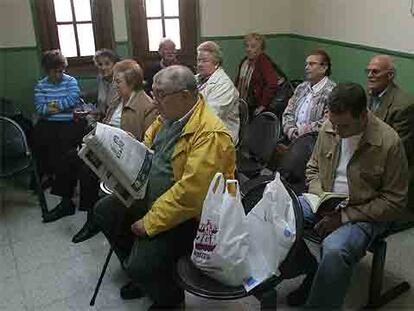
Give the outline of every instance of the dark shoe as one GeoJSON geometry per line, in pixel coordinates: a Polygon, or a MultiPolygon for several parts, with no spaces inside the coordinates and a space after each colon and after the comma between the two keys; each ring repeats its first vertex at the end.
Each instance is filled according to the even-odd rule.
{"type": "Polygon", "coordinates": [[[314,274],[308,274],[305,278],[301,285],[298,288],[287,295],[287,304],[292,307],[296,307],[304,305],[306,302],[311,288],[314,276],[314,274]]]}
{"type": "Polygon", "coordinates": [[[142,298],[144,295],[138,285],[132,282],[129,282],[120,289],[120,295],[123,300],[128,300],[142,298]]]}
{"type": "Polygon", "coordinates": [[[88,220],[81,229],[78,233],[76,233],[72,239],[72,242],[75,243],[79,243],[87,240],[98,234],[100,230],[99,230],[98,226],[90,220],[88,220]]]}
{"type": "Polygon", "coordinates": [[[63,199],[55,208],[50,211],[49,211],[43,215],[43,222],[46,223],[55,221],[61,218],[69,215],[73,215],[75,212],[75,207],[73,203],[70,199],[63,199]]]}
{"type": "Polygon", "coordinates": [[[44,177],[41,182],[41,187],[44,191],[45,190],[49,188],[52,187],[53,183],[54,182],[53,177],[49,176],[45,177],[44,177]]]}

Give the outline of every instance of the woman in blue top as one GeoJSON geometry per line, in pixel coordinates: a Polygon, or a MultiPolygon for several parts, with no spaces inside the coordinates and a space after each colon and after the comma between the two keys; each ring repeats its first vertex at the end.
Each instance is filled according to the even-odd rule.
{"type": "Polygon", "coordinates": [[[41,62],[47,76],[40,80],[35,87],[34,94],[34,104],[39,120],[35,126],[33,132],[33,151],[38,163],[39,169],[41,176],[47,176],[52,184],[52,188],[51,193],[62,197],[62,201],[57,205],[69,208],[73,208],[73,203],[71,200],[73,189],[72,184],[76,183],[76,176],[67,176],[63,173],[62,166],[70,165],[68,159],[69,153],[75,151],[82,138],[85,133],[85,126],[83,122],[73,122],[73,111],[75,107],[79,102],[79,97],[80,91],[78,85],[77,80],[71,76],[64,73],[67,66],[67,60],[58,49],[44,52],[41,62]]]}

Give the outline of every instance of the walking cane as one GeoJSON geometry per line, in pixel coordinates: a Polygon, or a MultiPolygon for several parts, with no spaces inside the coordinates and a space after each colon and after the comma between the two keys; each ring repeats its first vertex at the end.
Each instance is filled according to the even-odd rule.
{"type": "Polygon", "coordinates": [[[99,278],[95,288],[93,296],[90,302],[90,306],[94,306],[97,295],[99,291],[102,280],[105,274],[110,260],[113,253],[113,249],[112,246],[111,246],[107,256],[103,267],[99,278]]]}

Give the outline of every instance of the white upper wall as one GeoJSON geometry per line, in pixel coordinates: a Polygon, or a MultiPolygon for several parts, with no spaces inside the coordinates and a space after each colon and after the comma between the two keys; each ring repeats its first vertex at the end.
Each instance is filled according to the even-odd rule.
{"type": "MultiPolygon", "coordinates": [[[[227,36],[242,35],[254,31],[262,33],[286,33],[293,32],[299,34],[377,47],[414,53],[414,18],[410,14],[410,0],[199,0],[200,6],[200,33],[202,37],[211,36],[227,36]]],[[[32,47],[37,45],[33,26],[30,4],[30,0],[0,0],[0,48],[17,47],[32,47]]],[[[128,41],[125,0],[111,0],[114,18],[114,25],[115,41],[128,41]]]]}
{"type": "Polygon", "coordinates": [[[414,53],[414,18],[410,13],[410,0],[293,0],[292,5],[292,17],[291,28],[292,32],[299,34],[336,40],[371,46],[414,53]]]}
{"type": "Polygon", "coordinates": [[[0,0],[0,48],[19,47],[31,47],[36,46],[36,42],[29,0],[0,0]]]}
{"type": "Polygon", "coordinates": [[[226,36],[243,35],[250,32],[256,32],[268,34],[281,33],[286,33],[290,31],[291,0],[199,0],[200,8],[200,20],[201,29],[200,34],[202,37],[211,36],[226,36]]]}

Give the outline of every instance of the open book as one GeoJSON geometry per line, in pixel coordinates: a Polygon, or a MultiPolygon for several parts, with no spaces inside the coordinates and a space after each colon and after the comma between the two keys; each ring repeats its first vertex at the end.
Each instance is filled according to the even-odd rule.
{"type": "Polygon", "coordinates": [[[308,202],[314,214],[315,213],[316,213],[321,206],[323,205],[327,207],[334,207],[344,200],[348,197],[348,195],[344,193],[324,192],[322,194],[318,196],[318,195],[311,193],[303,193],[303,195],[304,199],[308,202]]]}
{"type": "Polygon", "coordinates": [[[84,144],[79,152],[79,156],[92,170],[117,196],[125,206],[129,207],[134,200],[144,198],[153,155],[153,151],[121,129],[100,123],[97,123],[96,129],[84,137],[84,144]]]}

